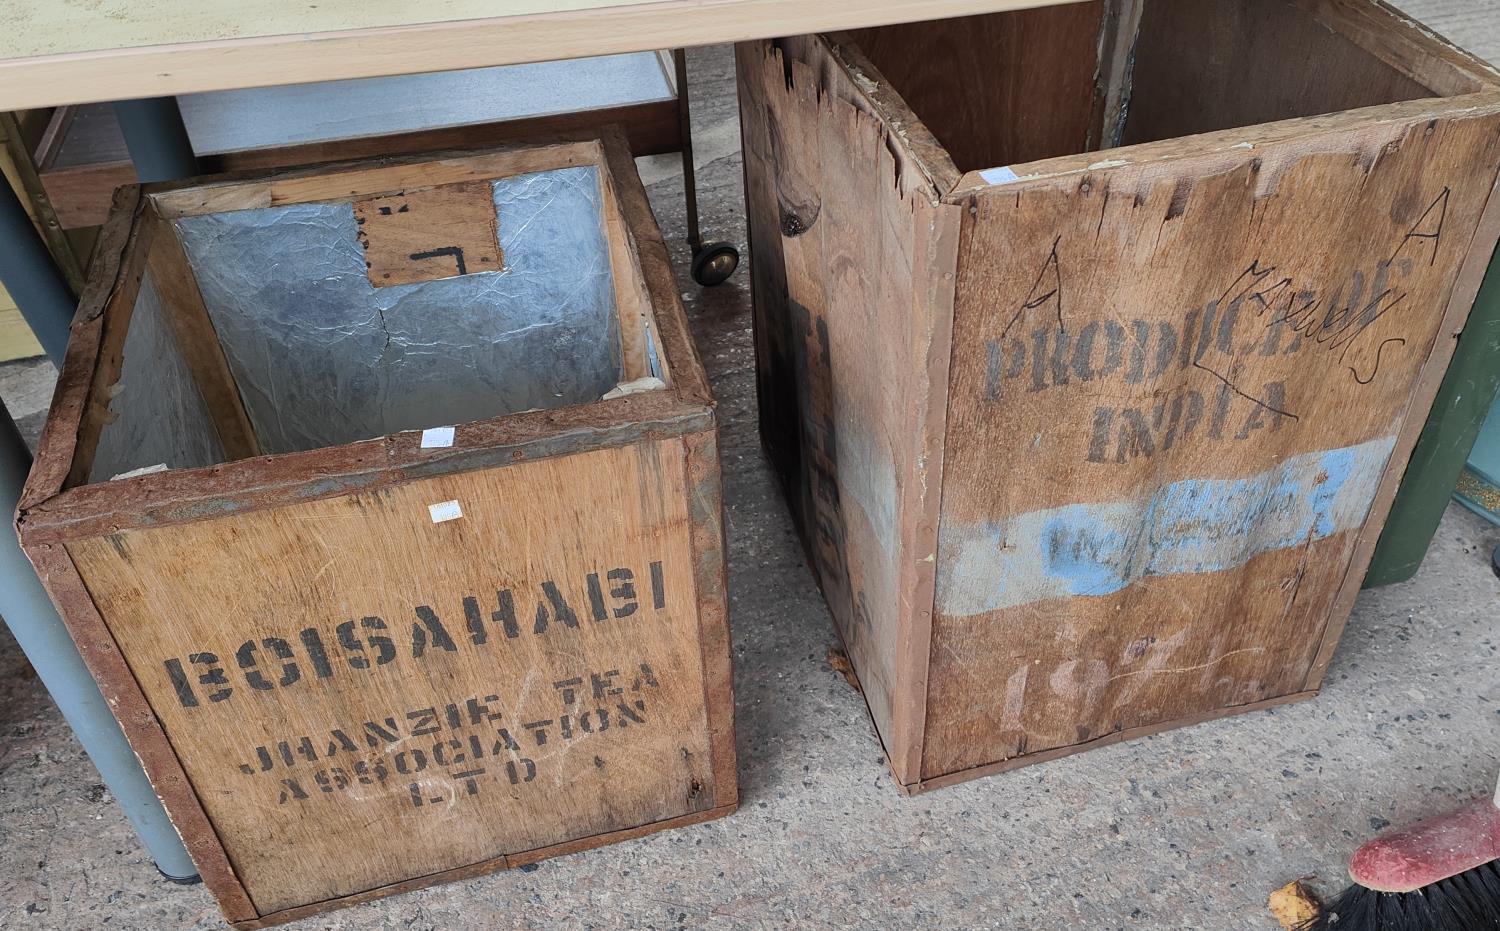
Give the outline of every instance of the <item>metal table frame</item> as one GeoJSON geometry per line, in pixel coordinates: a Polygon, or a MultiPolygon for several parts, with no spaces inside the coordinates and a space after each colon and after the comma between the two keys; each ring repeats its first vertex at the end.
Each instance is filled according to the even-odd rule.
{"type": "MultiPolygon", "coordinates": [[[[196,869],[133,752],[20,546],[12,526],[0,530],[0,615],[128,817],[163,876],[175,882],[197,882],[196,869]]],[[[77,301],[11,185],[0,183],[0,238],[8,247],[0,250],[0,278],[49,358],[60,370],[77,301]]],[[[174,97],[116,103],[116,108],[130,153],[143,180],[165,180],[194,174],[196,163],[174,97]]],[[[31,454],[0,398],[0,511],[13,515],[31,465],[31,454]]]]}

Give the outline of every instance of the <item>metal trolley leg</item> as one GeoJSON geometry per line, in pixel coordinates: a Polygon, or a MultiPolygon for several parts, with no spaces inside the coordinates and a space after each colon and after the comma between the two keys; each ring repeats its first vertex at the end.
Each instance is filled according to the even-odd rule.
{"type": "Polygon", "coordinates": [[[69,329],[76,304],[76,300],[13,188],[0,177],[0,277],[29,327],[55,365],[60,367],[67,345],[69,329]]]}
{"type": "Polygon", "coordinates": [[[182,179],[198,174],[197,162],[175,97],[163,97],[115,102],[114,109],[139,179],[142,183],[182,179]]]}
{"type": "MultiPolygon", "coordinates": [[[[32,461],[28,449],[5,408],[0,401],[0,512],[6,516],[0,531],[0,615],[128,817],[162,874],[177,882],[197,881],[197,872],[187,852],[38,579],[21,550],[11,521],[32,461]]],[[[0,181],[0,277],[50,358],[60,367],[76,302],[10,185],[0,181]]]]}
{"type": "MultiPolygon", "coordinates": [[[[163,875],[176,882],[196,881],[197,871],[181,841],[44,590],[20,548],[10,520],[0,533],[0,613],[19,645],[135,829],[163,875]]],[[[0,513],[13,514],[30,465],[30,455],[7,410],[0,403],[0,513]]]]}
{"type": "Polygon", "coordinates": [[[673,49],[675,73],[688,233],[687,241],[693,253],[691,271],[694,280],[702,286],[709,287],[721,284],[729,278],[737,268],[740,257],[737,249],[730,243],[718,241],[703,243],[700,232],[694,159],[692,145],[688,79],[685,49],[673,49]]]}

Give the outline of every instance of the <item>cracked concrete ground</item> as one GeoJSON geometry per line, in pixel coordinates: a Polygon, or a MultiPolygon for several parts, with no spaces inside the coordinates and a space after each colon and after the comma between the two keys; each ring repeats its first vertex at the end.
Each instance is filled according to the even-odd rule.
{"type": "MultiPolygon", "coordinates": [[[[1361,595],[1321,697],[1313,701],[1193,727],[905,799],[889,779],[863,703],[824,658],[836,639],[756,437],[748,277],[743,269],[721,289],[702,292],[680,274],[699,345],[719,399],[728,533],[742,809],[731,818],[544,862],[532,871],[503,873],[399,896],[301,921],[293,929],[718,928],[1274,928],[1264,904],[1271,889],[1300,876],[1325,893],[1340,886],[1351,849],[1380,826],[1419,819],[1487,790],[1500,768],[1500,584],[1487,565],[1500,531],[1451,506],[1424,567],[1414,581],[1361,595]]],[[[205,888],[164,884],[8,634],[0,633],[0,927],[22,929],[216,929],[224,926],[205,888]]],[[[743,243],[741,182],[729,56],[716,48],[692,54],[704,225],[711,235],[743,243]]],[[[1500,59],[1500,4],[1412,0],[1402,5],[1463,45],[1500,59]]],[[[51,366],[35,361],[0,367],[0,393],[33,437],[51,389],[51,366]]],[[[641,162],[662,227],[676,241],[684,229],[680,180],[671,158],[641,162]]],[[[687,251],[677,242],[674,259],[685,270],[687,251]]]]}

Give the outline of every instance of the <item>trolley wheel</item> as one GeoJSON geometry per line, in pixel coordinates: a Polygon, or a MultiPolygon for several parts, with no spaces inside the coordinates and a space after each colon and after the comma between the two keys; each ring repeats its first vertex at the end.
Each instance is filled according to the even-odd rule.
{"type": "Polygon", "coordinates": [[[733,245],[725,242],[711,242],[703,245],[694,254],[691,265],[691,275],[700,286],[709,287],[720,285],[733,275],[738,266],[740,259],[738,251],[733,245]]]}
{"type": "Polygon", "coordinates": [[[1493,552],[1491,557],[1492,563],[1491,567],[1497,577],[1500,577],[1500,546],[1497,546],[1493,552]]]}

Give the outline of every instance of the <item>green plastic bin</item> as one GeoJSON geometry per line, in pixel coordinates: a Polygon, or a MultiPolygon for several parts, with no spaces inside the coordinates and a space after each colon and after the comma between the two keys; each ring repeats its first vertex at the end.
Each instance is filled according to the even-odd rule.
{"type": "Polygon", "coordinates": [[[1500,385],[1500,251],[1490,263],[1488,272],[1399,489],[1364,582],[1366,588],[1405,581],[1417,573],[1500,385]]]}

